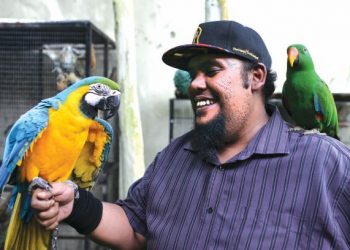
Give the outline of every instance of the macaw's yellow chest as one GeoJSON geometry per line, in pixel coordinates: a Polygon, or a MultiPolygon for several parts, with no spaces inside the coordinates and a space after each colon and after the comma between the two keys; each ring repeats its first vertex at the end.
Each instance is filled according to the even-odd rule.
{"type": "Polygon", "coordinates": [[[49,121],[48,125],[38,136],[36,140],[32,143],[30,148],[23,159],[20,166],[20,177],[22,181],[26,180],[30,182],[36,177],[41,177],[50,182],[55,181],[63,181],[68,179],[83,148],[89,134],[89,129],[94,120],[88,118],[77,112],[72,112],[71,108],[61,105],[58,110],[49,109],[49,121]]]}

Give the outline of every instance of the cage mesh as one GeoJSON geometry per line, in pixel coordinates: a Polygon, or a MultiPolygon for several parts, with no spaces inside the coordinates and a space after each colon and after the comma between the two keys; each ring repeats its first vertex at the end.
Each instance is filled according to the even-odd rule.
{"type": "MultiPolygon", "coordinates": [[[[21,115],[34,106],[41,100],[53,96],[59,92],[57,82],[64,73],[71,73],[79,79],[90,75],[97,75],[111,77],[108,73],[109,68],[115,65],[109,65],[109,54],[113,55],[114,43],[91,23],[87,21],[77,21],[75,22],[16,23],[0,23],[0,154],[2,159],[6,135],[12,125],[21,115]],[[62,53],[65,51],[75,52],[67,55],[62,53]]],[[[88,239],[63,227],[60,230],[59,249],[90,249],[93,244],[88,239]]],[[[95,187],[95,195],[105,200],[107,184],[103,173],[95,187]]],[[[108,166],[112,176],[117,168],[116,161],[118,155],[116,146],[112,145],[108,166]]],[[[110,123],[114,128],[117,124],[117,118],[110,123]]]]}
{"type": "Polygon", "coordinates": [[[2,157],[3,149],[7,132],[13,123],[25,112],[35,105],[41,100],[52,96],[58,93],[56,82],[57,82],[58,73],[55,69],[59,63],[60,53],[65,46],[72,46],[76,52],[80,54],[76,62],[76,72],[81,78],[92,74],[108,76],[108,55],[110,50],[115,48],[115,43],[106,36],[91,23],[87,21],[78,21],[76,22],[54,22],[32,23],[0,23],[0,116],[0,152],[2,157]],[[95,48],[93,52],[96,59],[97,68],[92,68],[91,51],[90,47],[95,48]]]}

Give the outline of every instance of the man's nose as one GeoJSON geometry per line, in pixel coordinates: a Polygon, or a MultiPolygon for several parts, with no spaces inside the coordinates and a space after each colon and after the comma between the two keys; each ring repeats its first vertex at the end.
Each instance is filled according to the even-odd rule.
{"type": "Polygon", "coordinates": [[[190,88],[197,89],[205,89],[206,87],[206,81],[205,74],[202,72],[198,72],[192,80],[190,87],[190,88]]]}

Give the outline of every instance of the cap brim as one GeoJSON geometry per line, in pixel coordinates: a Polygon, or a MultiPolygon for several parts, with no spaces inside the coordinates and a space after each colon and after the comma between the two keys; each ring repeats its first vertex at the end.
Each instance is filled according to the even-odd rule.
{"type": "Polygon", "coordinates": [[[188,70],[188,64],[192,57],[196,56],[196,55],[212,53],[228,55],[237,55],[231,51],[222,48],[204,44],[185,44],[187,45],[183,45],[175,47],[169,50],[163,54],[162,59],[164,63],[170,66],[183,70],[188,70]]]}

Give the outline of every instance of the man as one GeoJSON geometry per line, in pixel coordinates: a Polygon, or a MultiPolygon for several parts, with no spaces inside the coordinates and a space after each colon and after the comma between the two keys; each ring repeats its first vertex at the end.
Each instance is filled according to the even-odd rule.
{"type": "Polygon", "coordinates": [[[282,119],[277,109],[266,103],[274,90],[275,73],[271,71],[271,57],[262,39],[254,30],[232,21],[217,21],[200,24],[192,44],[175,47],[164,54],[163,61],[169,65],[190,72],[192,79],[189,92],[195,114],[195,129],[173,141],[158,154],[141,179],[131,186],[127,199],[118,201],[114,204],[100,202],[88,192],[79,189],[80,198],[74,199],[73,188],[63,183],[53,183],[53,194],[38,190],[33,194],[32,206],[38,210],[37,219],[49,229],[53,229],[62,219],[82,233],[88,234],[96,241],[122,249],[138,249],[145,246],[149,249],[350,249],[350,150],[340,142],[322,134],[312,134],[290,128],[282,119]]]}

